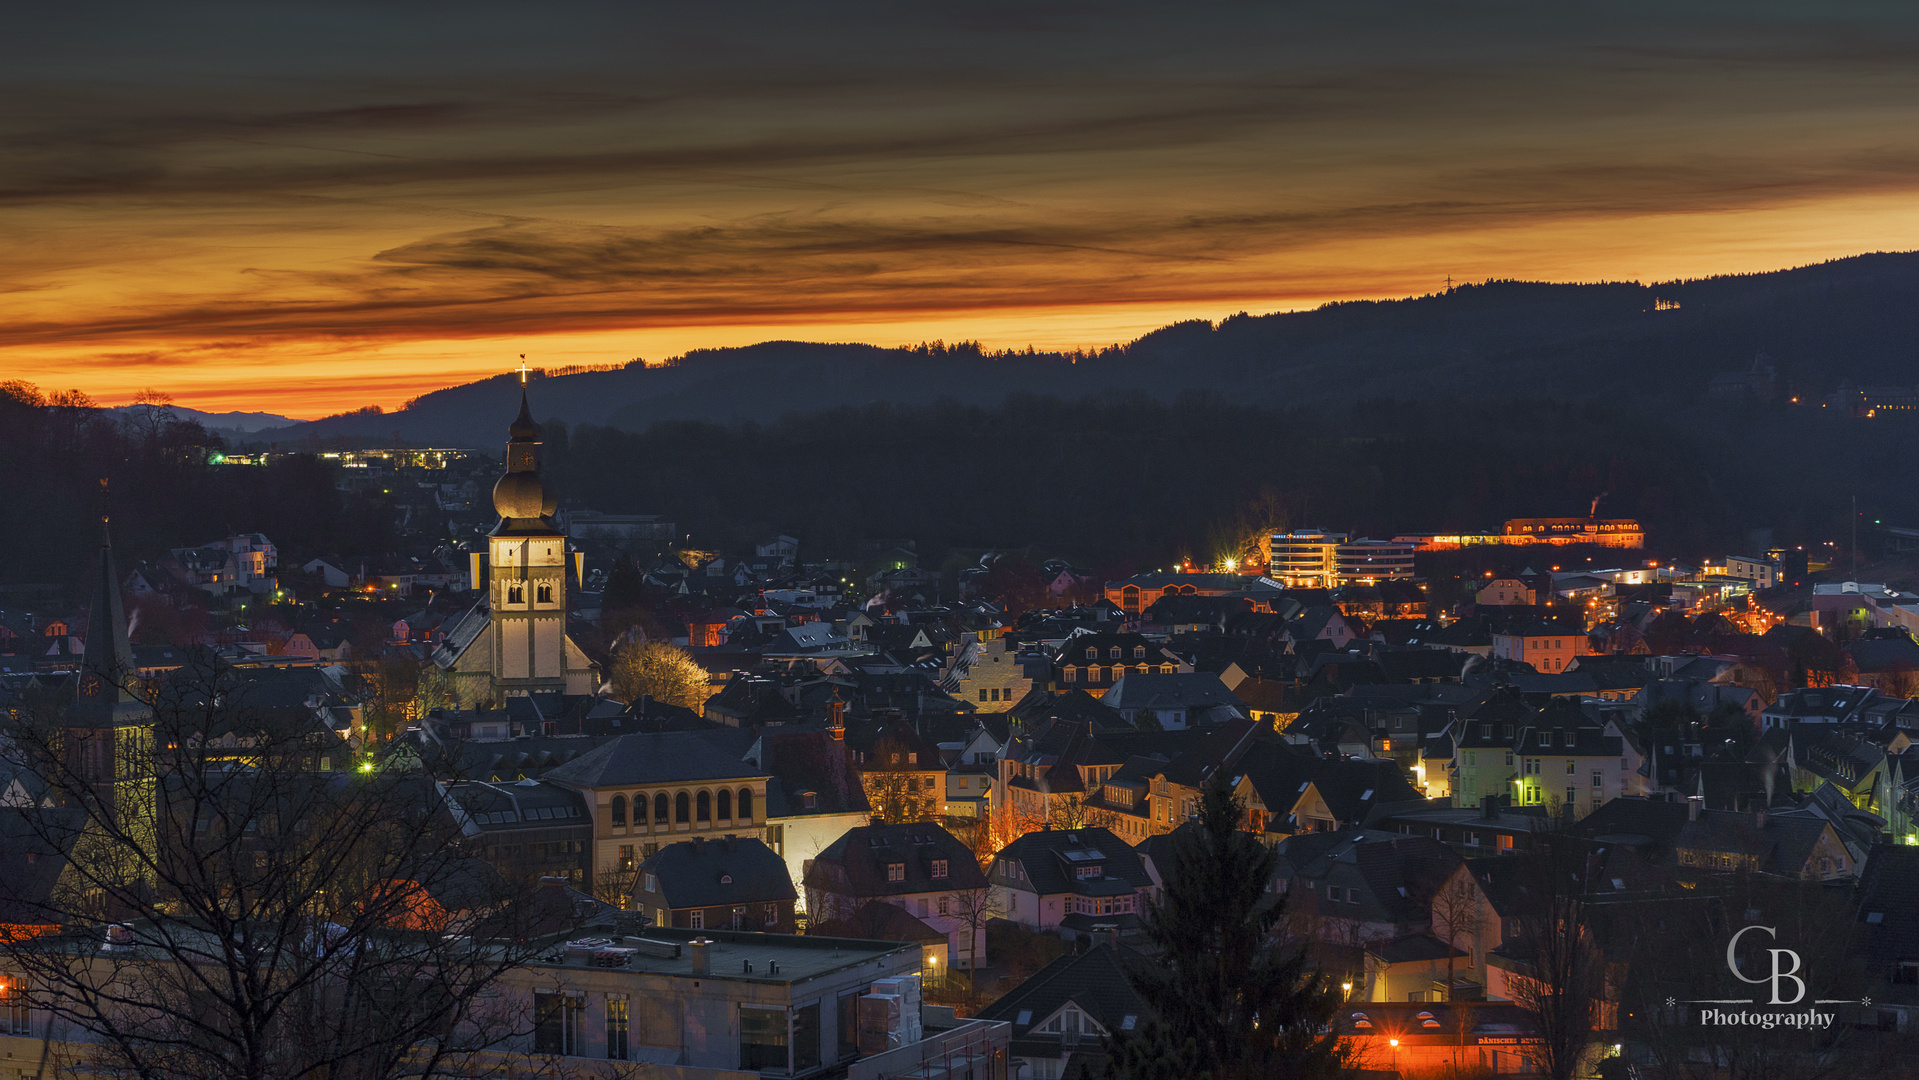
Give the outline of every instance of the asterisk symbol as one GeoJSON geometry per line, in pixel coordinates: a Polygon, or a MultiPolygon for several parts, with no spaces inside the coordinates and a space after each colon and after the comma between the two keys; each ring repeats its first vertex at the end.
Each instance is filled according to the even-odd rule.
{"type": "Polygon", "coordinates": [[[1672,1007],[1676,1005],[1676,998],[1669,996],[1665,1001],[1666,1007],[1672,1007]]]}
{"type": "Polygon", "coordinates": [[[1872,1004],[1872,999],[1869,997],[1863,997],[1860,1003],[1863,1007],[1870,1007],[1872,1004]]]}

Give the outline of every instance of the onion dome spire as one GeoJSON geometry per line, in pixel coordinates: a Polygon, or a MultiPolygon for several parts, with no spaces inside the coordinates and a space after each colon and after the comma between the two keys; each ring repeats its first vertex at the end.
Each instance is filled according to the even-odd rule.
{"type": "Polygon", "coordinates": [[[532,416],[526,386],[526,378],[530,370],[523,363],[519,371],[522,383],[522,397],[519,414],[509,427],[509,439],[506,449],[506,472],[496,483],[493,493],[494,508],[502,518],[501,529],[522,530],[530,526],[552,527],[548,520],[557,508],[557,499],[544,486],[539,474],[540,439],[541,429],[532,416]]]}

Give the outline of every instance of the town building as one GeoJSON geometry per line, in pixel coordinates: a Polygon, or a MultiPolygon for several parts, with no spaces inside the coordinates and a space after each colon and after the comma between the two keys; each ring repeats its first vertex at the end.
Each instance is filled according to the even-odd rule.
{"type": "Polygon", "coordinates": [[[787,934],[795,932],[794,907],[798,895],[781,857],[760,840],[730,834],[711,840],[704,837],[668,844],[640,863],[628,908],[649,916],[653,925],[698,930],[712,928],[787,934]]]}
{"type": "Polygon", "coordinates": [[[994,858],[988,878],[999,895],[1002,917],[1034,930],[1065,930],[1091,940],[1105,930],[1129,931],[1137,929],[1147,899],[1153,894],[1154,884],[1132,847],[1105,828],[1086,827],[1077,829],[1041,830],[1024,834],[1000,850],[994,858]]]}
{"type": "Polygon", "coordinates": [[[892,903],[948,936],[948,955],[957,966],[987,961],[985,918],[968,919],[985,910],[978,901],[990,887],[969,847],[942,827],[925,823],[893,825],[875,824],[853,829],[813,857],[804,877],[807,910],[812,920],[847,920],[870,900],[892,903]]]}
{"type": "Polygon", "coordinates": [[[731,833],[763,840],[768,772],[724,750],[703,732],[666,732],[623,735],[542,774],[548,782],[576,790],[586,797],[593,825],[588,891],[615,904],[631,894],[632,878],[640,862],[671,842],[696,834],[714,838],[731,833]]]}

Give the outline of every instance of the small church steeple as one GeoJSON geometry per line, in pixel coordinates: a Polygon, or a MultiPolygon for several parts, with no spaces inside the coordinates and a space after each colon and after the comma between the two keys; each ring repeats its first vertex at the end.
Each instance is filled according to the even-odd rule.
{"type": "Polygon", "coordinates": [[[522,365],[522,398],[519,414],[510,426],[505,458],[505,472],[496,483],[493,493],[494,510],[503,518],[494,534],[510,533],[549,532],[554,528],[550,518],[557,508],[557,500],[545,487],[539,474],[540,461],[541,431],[531,414],[525,382],[527,369],[522,365]]]}
{"type": "Polygon", "coordinates": [[[137,675],[106,517],[102,519],[102,543],[99,550],[85,646],[75,700],[76,720],[86,726],[113,727],[145,721],[146,708],[133,691],[137,675]]]}

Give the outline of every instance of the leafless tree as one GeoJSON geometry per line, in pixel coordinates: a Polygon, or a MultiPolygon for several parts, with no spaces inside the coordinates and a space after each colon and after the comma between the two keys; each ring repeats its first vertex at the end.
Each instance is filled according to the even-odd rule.
{"type": "Polygon", "coordinates": [[[1446,963],[1448,1001],[1453,999],[1455,961],[1451,951],[1463,939],[1474,945],[1474,955],[1484,919],[1483,896],[1469,870],[1462,865],[1434,895],[1431,916],[1433,929],[1449,947],[1446,963]]]}
{"type": "Polygon", "coordinates": [[[1522,966],[1508,977],[1512,1001],[1531,1016],[1534,1038],[1530,1052],[1535,1070],[1550,1080],[1569,1080],[1583,1073],[1605,993],[1605,959],[1588,923],[1584,891],[1587,845],[1567,832],[1547,828],[1534,836],[1531,850],[1521,857],[1511,936],[1505,944],[1522,966]]]}
{"type": "Polygon", "coordinates": [[[122,669],[83,672],[80,699],[48,693],[23,703],[9,718],[5,757],[44,779],[59,807],[21,819],[39,845],[65,860],[55,888],[27,891],[21,883],[0,881],[0,898],[31,920],[33,932],[7,935],[0,946],[11,969],[25,976],[51,1040],[81,1051],[96,1071],[151,1080],[192,1077],[240,1080],[366,1080],[474,1071],[480,1053],[526,1026],[494,985],[527,957],[523,906],[498,875],[460,850],[457,822],[430,781],[413,775],[320,771],[318,750],[329,737],[305,710],[253,709],[245,678],[207,658],[144,688],[122,669]]]}
{"type": "Polygon", "coordinates": [[[1005,914],[1004,899],[997,890],[990,887],[954,890],[940,898],[943,912],[963,926],[968,966],[968,989],[977,993],[977,973],[980,959],[977,948],[978,938],[988,922],[1005,914]]]}

